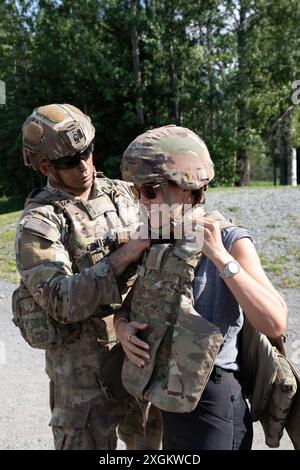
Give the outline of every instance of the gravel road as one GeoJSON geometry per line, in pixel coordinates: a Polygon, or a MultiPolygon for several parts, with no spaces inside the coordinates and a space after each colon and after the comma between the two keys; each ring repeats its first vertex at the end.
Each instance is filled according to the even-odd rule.
{"type": "MultiPolygon", "coordinates": [[[[296,367],[300,370],[300,274],[299,270],[300,236],[300,188],[288,188],[263,189],[247,188],[216,190],[209,191],[207,195],[207,210],[218,209],[227,217],[232,217],[236,223],[246,226],[253,234],[256,247],[268,269],[268,274],[286,300],[289,308],[288,335],[287,350],[296,367]]],[[[48,404],[48,381],[44,371],[44,352],[28,347],[11,321],[10,299],[15,284],[0,279],[0,389],[1,393],[0,408],[0,449],[53,449],[51,430],[47,425],[50,419],[48,404]]],[[[254,449],[268,449],[264,443],[264,439],[260,424],[255,423],[254,449]]],[[[283,436],[280,449],[293,449],[287,436],[283,436]]]]}

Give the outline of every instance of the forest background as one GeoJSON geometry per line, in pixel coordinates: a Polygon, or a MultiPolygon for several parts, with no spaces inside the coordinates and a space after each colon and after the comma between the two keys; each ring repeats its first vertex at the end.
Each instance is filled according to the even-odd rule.
{"type": "Polygon", "coordinates": [[[0,80],[6,91],[6,100],[0,106],[0,196],[24,197],[31,189],[43,183],[40,176],[22,165],[21,127],[27,116],[38,106],[54,102],[72,103],[90,115],[96,128],[95,164],[110,177],[120,177],[119,165],[122,153],[130,141],[144,130],[171,123],[191,128],[205,140],[216,166],[214,185],[244,186],[255,180],[266,180],[282,184],[289,183],[287,162],[293,148],[300,148],[300,112],[297,103],[297,81],[300,77],[300,2],[296,0],[110,0],[42,0],[38,1],[18,0],[0,0],[0,80]]]}

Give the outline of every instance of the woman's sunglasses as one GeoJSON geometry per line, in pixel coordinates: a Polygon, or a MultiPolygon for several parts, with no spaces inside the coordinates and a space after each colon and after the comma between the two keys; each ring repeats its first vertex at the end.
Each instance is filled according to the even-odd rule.
{"type": "Polygon", "coordinates": [[[70,169],[74,168],[78,166],[81,160],[87,161],[93,151],[93,144],[91,143],[86,149],[72,156],[61,158],[52,162],[55,168],[58,169],[70,169]]]}
{"type": "Polygon", "coordinates": [[[140,199],[141,195],[143,195],[146,199],[151,200],[155,199],[157,197],[158,191],[160,187],[160,184],[153,185],[149,184],[145,184],[140,186],[134,185],[134,189],[138,199],[140,199]]]}

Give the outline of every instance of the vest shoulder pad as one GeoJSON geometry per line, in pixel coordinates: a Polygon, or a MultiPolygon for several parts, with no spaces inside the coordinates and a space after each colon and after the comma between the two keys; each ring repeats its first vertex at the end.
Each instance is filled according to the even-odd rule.
{"type": "Polygon", "coordinates": [[[214,221],[218,221],[220,226],[221,231],[227,228],[236,226],[233,221],[232,219],[227,220],[219,211],[215,210],[211,211],[213,212],[207,213],[206,212],[205,217],[208,217],[214,220],[214,221]]]}
{"type": "Polygon", "coordinates": [[[33,202],[37,195],[43,191],[43,188],[34,188],[29,194],[26,198],[25,201],[25,207],[32,202],[33,202]]]}

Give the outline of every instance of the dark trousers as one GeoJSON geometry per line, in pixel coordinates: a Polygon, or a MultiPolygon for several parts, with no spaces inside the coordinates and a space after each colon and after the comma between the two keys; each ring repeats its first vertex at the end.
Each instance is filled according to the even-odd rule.
{"type": "Polygon", "coordinates": [[[218,367],[214,367],[213,371],[197,406],[191,413],[175,413],[162,411],[163,427],[163,450],[244,450],[251,449],[253,435],[252,422],[250,412],[241,390],[241,386],[235,373],[230,371],[226,371],[218,367]]]}

